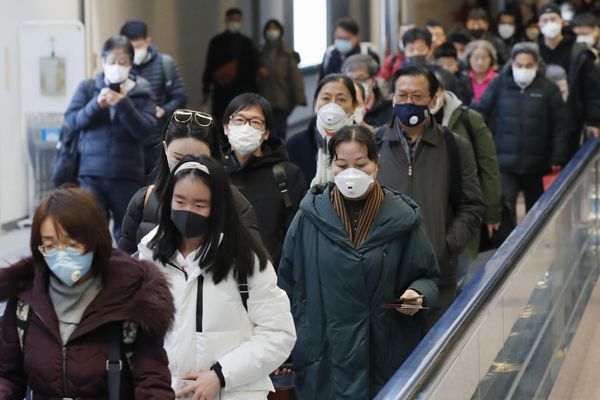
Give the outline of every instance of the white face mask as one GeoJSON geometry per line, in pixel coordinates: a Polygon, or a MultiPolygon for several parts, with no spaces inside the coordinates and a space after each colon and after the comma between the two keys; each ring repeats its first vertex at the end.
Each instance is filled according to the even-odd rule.
{"type": "Polygon", "coordinates": [[[257,150],[263,142],[262,138],[263,132],[253,127],[247,123],[243,125],[235,125],[229,124],[227,134],[228,140],[232,148],[243,156],[251,154],[257,150]]]}
{"type": "Polygon", "coordinates": [[[596,41],[595,37],[592,35],[578,35],[576,41],[576,42],[580,43],[584,43],[592,47],[595,45],[596,41]]]}
{"type": "Polygon", "coordinates": [[[364,119],[364,115],[366,114],[366,111],[364,106],[360,106],[356,107],[354,115],[354,120],[357,124],[361,124],[362,123],[364,119]]]}
{"type": "Polygon", "coordinates": [[[148,48],[146,47],[142,47],[140,48],[135,48],[134,51],[134,59],[133,61],[135,65],[139,65],[143,63],[148,53],[148,48]]]}
{"type": "Polygon", "coordinates": [[[345,54],[349,53],[352,49],[353,48],[352,43],[350,40],[342,39],[334,39],[334,44],[336,48],[340,53],[345,54]]]}
{"type": "Polygon", "coordinates": [[[104,64],[103,68],[106,80],[110,83],[116,84],[118,83],[122,83],[129,77],[130,67],[120,65],[116,64],[104,64]]]}
{"type": "Polygon", "coordinates": [[[555,38],[561,33],[562,27],[560,23],[551,21],[544,24],[541,29],[542,34],[546,37],[550,39],[554,39],[555,38]]]}
{"type": "Polygon", "coordinates": [[[267,40],[272,41],[276,41],[280,38],[281,34],[279,30],[275,29],[271,29],[266,31],[266,36],[267,40]]]}
{"type": "Polygon", "coordinates": [[[334,176],[334,182],[344,197],[352,199],[361,197],[367,192],[370,186],[374,181],[372,176],[357,168],[347,168],[334,176]]]}
{"type": "Polygon", "coordinates": [[[363,88],[365,93],[365,101],[368,99],[371,93],[372,83],[370,82],[360,82],[360,84],[363,88]]]}
{"type": "Polygon", "coordinates": [[[326,104],[319,109],[317,113],[317,128],[322,135],[326,137],[325,130],[335,132],[344,126],[352,124],[352,116],[348,116],[342,107],[335,103],[331,102],[326,104]]]}
{"type": "Polygon", "coordinates": [[[575,12],[572,10],[566,9],[568,10],[565,10],[561,11],[561,15],[562,19],[568,22],[572,21],[575,15],[575,12]]]}
{"type": "Polygon", "coordinates": [[[514,81],[520,86],[525,87],[529,86],[535,78],[537,71],[536,69],[524,68],[518,68],[513,66],[512,68],[514,81]]]}
{"type": "Polygon", "coordinates": [[[510,24],[499,24],[498,27],[498,32],[501,38],[505,39],[509,39],[510,38],[514,35],[515,31],[515,26],[510,24]]]}
{"type": "Polygon", "coordinates": [[[434,115],[436,114],[443,108],[444,104],[444,96],[442,95],[437,98],[437,101],[435,105],[430,111],[430,113],[434,115]]]}
{"type": "Polygon", "coordinates": [[[241,23],[237,22],[230,22],[226,24],[226,29],[231,33],[237,33],[240,31],[241,27],[241,23]]]}

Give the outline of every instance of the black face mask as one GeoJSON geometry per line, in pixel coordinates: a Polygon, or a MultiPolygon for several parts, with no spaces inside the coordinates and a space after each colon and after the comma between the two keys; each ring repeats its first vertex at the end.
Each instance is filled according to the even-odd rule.
{"type": "Polygon", "coordinates": [[[427,64],[427,57],[422,55],[418,56],[407,57],[404,61],[402,66],[423,66],[427,64]]]}
{"type": "Polygon", "coordinates": [[[476,39],[480,39],[484,36],[485,32],[485,30],[481,29],[473,29],[469,31],[472,37],[476,39]]]}
{"type": "Polygon", "coordinates": [[[171,220],[182,235],[186,238],[198,237],[205,233],[208,229],[210,218],[188,211],[182,210],[171,210],[171,220]]]}

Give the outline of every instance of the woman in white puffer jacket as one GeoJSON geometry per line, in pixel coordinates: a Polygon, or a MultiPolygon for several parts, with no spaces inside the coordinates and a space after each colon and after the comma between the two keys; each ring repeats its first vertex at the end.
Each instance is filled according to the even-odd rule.
{"type": "Polygon", "coordinates": [[[159,226],[142,239],[138,247],[140,258],[158,262],[171,284],[176,307],[175,322],[165,341],[173,385],[178,397],[209,400],[252,399],[265,399],[273,388],[269,375],[287,359],[295,343],[296,335],[287,295],[277,286],[276,275],[263,247],[254,240],[240,221],[233,203],[227,177],[222,167],[209,158],[186,156],[173,170],[161,199],[159,226]]]}

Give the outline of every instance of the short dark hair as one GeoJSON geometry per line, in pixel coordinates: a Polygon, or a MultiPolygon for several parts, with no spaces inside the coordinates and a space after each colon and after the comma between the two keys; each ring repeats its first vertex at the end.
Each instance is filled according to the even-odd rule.
{"type": "Polygon", "coordinates": [[[82,189],[74,187],[61,187],[40,201],[35,211],[31,227],[30,248],[32,256],[39,266],[47,266],[45,259],[38,247],[42,245],[41,228],[42,223],[48,218],[52,218],[57,233],[62,229],[71,238],[84,246],[86,252],[93,252],[94,256],[91,268],[91,273],[97,276],[104,274],[112,249],[112,240],[105,215],[92,194],[82,189]]]}
{"type": "Polygon", "coordinates": [[[285,31],[283,25],[276,19],[269,19],[265,24],[263,30],[263,37],[266,38],[266,34],[269,26],[272,24],[276,25],[277,29],[281,32],[281,37],[283,36],[285,31]]]}
{"type": "Polygon", "coordinates": [[[575,16],[571,23],[572,28],[573,27],[598,27],[599,23],[598,19],[592,14],[588,12],[584,13],[582,13],[575,16]]]}
{"type": "MultiPolygon", "coordinates": [[[[239,95],[232,99],[225,109],[222,122],[224,124],[228,124],[231,116],[238,112],[254,106],[256,106],[260,108],[264,116],[265,122],[265,128],[271,133],[273,133],[274,123],[272,108],[268,100],[267,100],[259,94],[247,92],[239,95]]],[[[276,134],[280,134],[278,131],[276,134]]]]}
{"type": "Polygon", "coordinates": [[[449,38],[450,42],[455,43],[464,44],[464,45],[468,44],[471,40],[471,36],[469,32],[465,27],[461,26],[456,26],[450,33],[449,38]]]}
{"type": "Polygon", "coordinates": [[[470,20],[484,20],[488,22],[489,24],[489,16],[485,9],[478,7],[477,7],[470,10],[467,16],[467,21],[470,20]]]}
{"type": "Polygon", "coordinates": [[[328,150],[330,157],[329,163],[331,164],[334,160],[338,158],[337,153],[337,148],[341,143],[354,141],[364,145],[367,149],[367,155],[369,159],[377,163],[378,161],[378,156],[379,152],[375,136],[370,130],[362,126],[356,125],[352,125],[350,126],[345,126],[338,130],[334,136],[328,141],[328,150]]]}
{"type": "Polygon", "coordinates": [[[339,82],[343,84],[347,88],[350,93],[352,99],[352,103],[355,104],[357,103],[357,97],[355,87],[353,81],[348,77],[342,74],[329,74],[324,77],[318,84],[314,94],[313,103],[313,108],[317,101],[318,96],[323,86],[331,82],[339,82]]]}
{"type": "Polygon", "coordinates": [[[356,36],[357,35],[359,34],[359,25],[354,19],[347,17],[339,19],[336,23],[335,28],[340,28],[356,36]]]}
{"type": "Polygon", "coordinates": [[[148,36],[148,28],[146,22],[136,20],[132,20],[125,23],[122,27],[119,34],[126,37],[130,40],[146,39],[148,36]]]}
{"type": "Polygon", "coordinates": [[[255,270],[255,257],[258,258],[260,271],[266,269],[268,258],[268,254],[262,245],[249,233],[248,229],[241,221],[234,202],[228,176],[221,164],[215,160],[205,157],[185,156],[177,165],[171,174],[164,191],[159,200],[159,226],[156,234],[149,243],[149,248],[153,249],[153,258],[165,264],[171,260],[181,242],[181,234],[171,220],[171,205],[175,184],[185,178],[195,179],[207,185],[211,192],[211,210],[207,231],[205,235],[203,244],[205,251],[199,252],[197,257],[202,256],[202,266],[203,270],[211,273],[215,284],[227,279],[229,273],[233,270],[235,276],[251,276],[255,270]],[[208,173],[197,169],[186,169],[178,172],[178,168],[188,162],[195,162],[199,163],[207,168],[208,173]]]}
{"type": "Polygon", "coordinates": [[[225,16],[228,17],[236,15],[243,16],[243,13],[240,8],[234,7],[233,7],[226,10],[225,16]]]}
{"type": "Polygon", "coordinates": [[[130,59],[130,62],[133,62],[134,56],[134,49],[129,39],[125,36],[113,36],[106,40],[106,41],[103,45],[101,53],[102,58],[105,58],[112,50],[119,49],[123,49],[130,59]]]}
{"type": "MultiPolygon", "coordinates": [[[[195,123],[193,117],[190,122],[180,123],[172,117],[165,128],[163,139],[167,146],[173,141],[177,139],[191,138],[199,141],[205,143],[210,150],[212,158],[220,162],[224,161],[224,157],[221,148],[220,134],[214,120],[207,126],[201,126],[195,123]]],[[[157,176],[154,191],[159,198],[171,173],[165,151],[160,151],[160,157],[154,171],[157,176]]]]}
{"type": "Polygon", "coordinates": [[[510,9],[506,9],[504,10],[499,12],[497,16],[497,20],[499,23],[501,16],[510,16],[516,19],[514,20],[517,21],[518,17],[516,12],[510,9]]]}
{"type": "Polygon", "coordinates": [[[408,44],[414,43],[419,40],[423,40],[429,48],[431,47],[432,41],[432,35],[426,28],[416,27],[410,29],[403,34],[402,38],[402,42],[405,47],[408,44]]]}
{"type": "Polygon", "coordinates": [[[431,19],[424,25],[427,27],[440,27],[445,30],[444,26],[440,20],[436,19],[431,19]]]}
{"type": "Polygon", "coordinates": [[[448,57],[456,59],[458,58],[457,53],[455,46],[451,43],[446,42],[436,48],[433,53],[433,56],[436,60],[440,58],[448,57]]]}
{"type": "Polygon", "coordinates": [[[426,67],[422,66],[407,66],[400,69],[393,75],[392,80],[392,86],[395,91],[395,86],[398,79],[403,76],[422,76],[426,78],[428,82],[430,96],[433,97],[438,90],[440,85],[439,81],[434,72],[426,67]]]}

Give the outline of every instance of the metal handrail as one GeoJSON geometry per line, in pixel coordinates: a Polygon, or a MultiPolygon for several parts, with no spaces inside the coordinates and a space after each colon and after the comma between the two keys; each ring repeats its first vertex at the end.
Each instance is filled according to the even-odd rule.
{"type": "Polygon", "coordinates": [[[484,267],[478,272],[464,290],[392,377],[376,397],[377,400],[392,400],[414,398],[429,380],[446,356],[461,337],[494,290],[524,253],[575,182],[597,153],[600,146],[600,140],[590,139],[580,149],[566,166],[550,188],[546,191],[484,267]]]}

